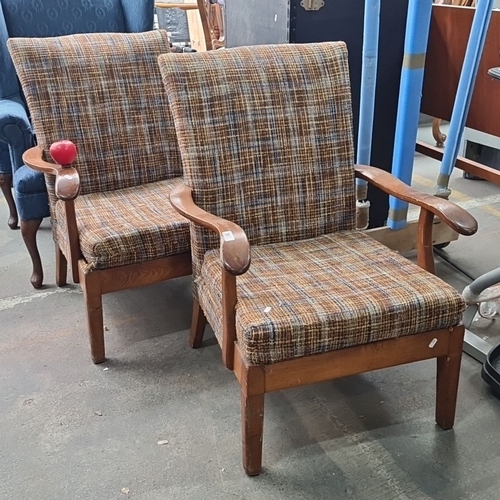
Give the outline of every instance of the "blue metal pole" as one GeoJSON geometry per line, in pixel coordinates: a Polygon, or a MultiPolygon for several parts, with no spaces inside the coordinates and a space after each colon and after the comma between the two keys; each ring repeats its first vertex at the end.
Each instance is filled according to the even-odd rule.
{"type": "MultiPolygon", "coordinates": [[[[372,144],[377,73],[380,18],[380,0],[365,0],[363,46],[363,57],[361,81],[360,108],[356,163],[370,165],[372,144]]],[[[369,217],[370,203],[367,199],[368,183],[361,179],[356,179],[356,228],[365,230],[369,224],[369,217]]]]}
{"type": "Polygon", "coordinates": [[[452,192],[448,187],[450,177],[456,161],[471,101],[479,65],[485,42],[493,8],[493,0],[478,0],[476,11],[474,17],[455,99],[448,135],[436,188],[436,195],[447,199],[452,192]]]}
{"type": "MultiPolygon", "coordinates": [[[[379,30],[380,22],[380,0],[365,0],[364,27],[363,50],[363,61],[361,79],[360,109],[357,148],[357,158],[356,162],[359,164],[370,165],[373,128],[378,57],[379,30]]],[[[361,185],[366,185],[366,181],[356,180],[361,181],[361,185]]]]}
{"type": "MultiPolygon", "coordinates": [[[[392,173],[405,183],[410,184],[412,175],[418,127],[425,61],[433,0],[410,0],[408,11],[404,49],[404,54],[399,97],[393,158],[392,173]]],[[[392,229],[399,229],[406,226],[408,204],[390,196],[388,226],[392,229]]]]}

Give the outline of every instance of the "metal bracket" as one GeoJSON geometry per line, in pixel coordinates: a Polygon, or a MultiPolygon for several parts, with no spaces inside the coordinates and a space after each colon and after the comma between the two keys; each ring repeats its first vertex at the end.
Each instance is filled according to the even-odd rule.
{"type": "Polygon", "coordinates": [[[316,11],[322,8],[325,4],[324,0],[301,0],[300,5],[307,11],[316,11]]]}

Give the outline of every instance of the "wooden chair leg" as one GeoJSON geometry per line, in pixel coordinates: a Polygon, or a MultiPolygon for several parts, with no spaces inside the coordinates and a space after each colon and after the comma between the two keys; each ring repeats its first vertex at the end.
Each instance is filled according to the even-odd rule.
{"type": "Polygon", "coordinates": [[[18,215],[17,210],[12,192],[12,175],[0,174],[0,188],[6,200],[9,209],[9,213],[8,226],[12,229],[18,229],[18,215]]]}
{"type": "Polygon", "coordinates": [[[55,248],[56,254],[56,282],[57,286],[62,287],[67,284],[67,260],[57,243],[55,244],[56,250],[55,248]]]}
{"type": "Polygon", "coordinates": [[[21,232],[22,236],[31,258],[33,267],[32,275],[30,280],[33,287],[37,289],[41,287],[43,283],[43,272],[41,260],[37,245],[36,237],[38,229],[43,219],[36,219],[34,220],[21,220],[21,232]]]}
{"type": "Polygon", "coordinates": [[[445,142],[447,138],[446,134],[442,133],[440,129],[441,121],[441,119],[435,118],[434,117],[432,124],[432,134],[436,142],[436,147],[443,148],[444,146],[444,142],[445,142]]]}
{"type": "Polygon", "coordinates": [[[445,357],[437,358],[437,387],[436,410],[436,423],[444,430],[451,429],[454,424],[456,409],[459,380],[463,344],[464,330],[463,326],[453,328],[455,329],[450,335],[448,355],[445,357]]]}
{"type": "Polygon", "coordinates": [[[241,386],[241,402],[242,436],[243,464],[246,473],[250,476],[255,476],[261,474],[262,464],[263,428],[264,412],[264,377],[261,367],[248,367],[246,379],[241,386]]]}
{"type": "Polygon", "coordinates": [[[84,294],[86,309],[90,344],[92,360],[96,365],[105,361],[104,327],[103,322],[102,297],[100,281],[98,273],[92,273],[85,274],[82,272],[80,278],[84,294]]]}
{"type": "Polygon", "coordinates": [[[197,348],[201,347],[202,342],[207,321],[203,311],[200,306],[197,300],[194,298],[193,303],[192,321],[191,328],[189,343],[192,348],[197,348]]]}

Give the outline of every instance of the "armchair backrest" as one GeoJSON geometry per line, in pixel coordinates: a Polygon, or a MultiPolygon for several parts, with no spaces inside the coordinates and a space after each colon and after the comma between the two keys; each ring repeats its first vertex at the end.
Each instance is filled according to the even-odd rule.
{"type": "Polygon", "coordinates": [[[19,85],[6,46],[7,39],[14,37],[50,37],[81,33],[112,32],[141,32],[153,29],[154,5],[154,0],[36,0],[0,0],[0,98],[13,96],[19,92],[19,85]]]}
{"type": "Polygon", "coordinates": [[[16,38],[9,40],[8,45],[27,100],[38,142],[47,157],[49,148],[53,142],[63,139],[70,139],[77,145],[78,155],[74,165],[80,174],[81,194],[106,191],[139,185],[183,175],[171,114],[165,112],[168,106],[157,62],[158,56],[169,51],[167,32],[151,31],[146,33],[128,34],[111,33],[103,34],[84,34],[53,38],[16,38]]]}
{"type": "MultiPolygon", "coordinates": [[[[341,42],[331,43],[244,47],[205,53],[163,56],[159,60],[174,120],[182,158],[186,183],[192,187],[195,202],[203,209],[239,224],[245,231],[251,244],[265,244],[305,239],[355,227],[355,194],[351,99],[346,45],[341,42]]],[[[219,246],[218,239],[206,230],[192,227],[193,271],[196,279],[205,251],[219,246]]]]}

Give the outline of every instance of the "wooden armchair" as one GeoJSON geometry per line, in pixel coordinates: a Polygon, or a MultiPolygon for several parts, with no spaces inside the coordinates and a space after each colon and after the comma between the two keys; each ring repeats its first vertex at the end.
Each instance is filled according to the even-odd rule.
{"type": "Polygon", "coordinates": [[[169,206],[169,192],[180,180],[182,169],[171,115],[164,112],[168,107],[157,63],[157,57],[170,49],[165,31],[152,31],[139,34],[100,34],[78,35],[55,38],[18,38],[9,40],[9,48],[27,100],[39,146],[26,151],[24,158],[27,165],[46,174],[50,203],[52,228],[56,244],[57,273],[56,280],[58,287],[66,284],[67,259],[71,264],[73,280],[81,283],[84,292],[93,362],[100,363],[105,360],[103,325],[102,294],[145,285],[191,273],[188,222],[169,206]],[[73,141],[79,150],[73,165],[60,166],[50,162],[49,146],[62,139],[73,141]]]}
{"type": "Polygon", "coordinates": [[[435,275],[432,247],[432,221],[436,215],[457,231],[468,236],[476,231],[476,222],[467,212],[446,200],[419,193],[383,171],[367,166],[354,166],[351,103],[346,46],[342,42],[333,43],[263,46],[158,58],[179,139],[185,182],[171,191],[173,207],[190,220],[194,283],[194,305],[191,336],[192,347],[200,347],[207,319],[222,348],[223,361],[235,374],[241,386],[241,401],[244,467],[249,476],[261,473],[262,436],[265,393],[430,358],[437,358],[437,388],[436,421],[444,430],[453,427],[464,329],[460,322],[465,305],[460,295],[435,275]],[[355,229],[355,175],[393,195],[421,207],[418,247],[420,267],[355,229]]]}

